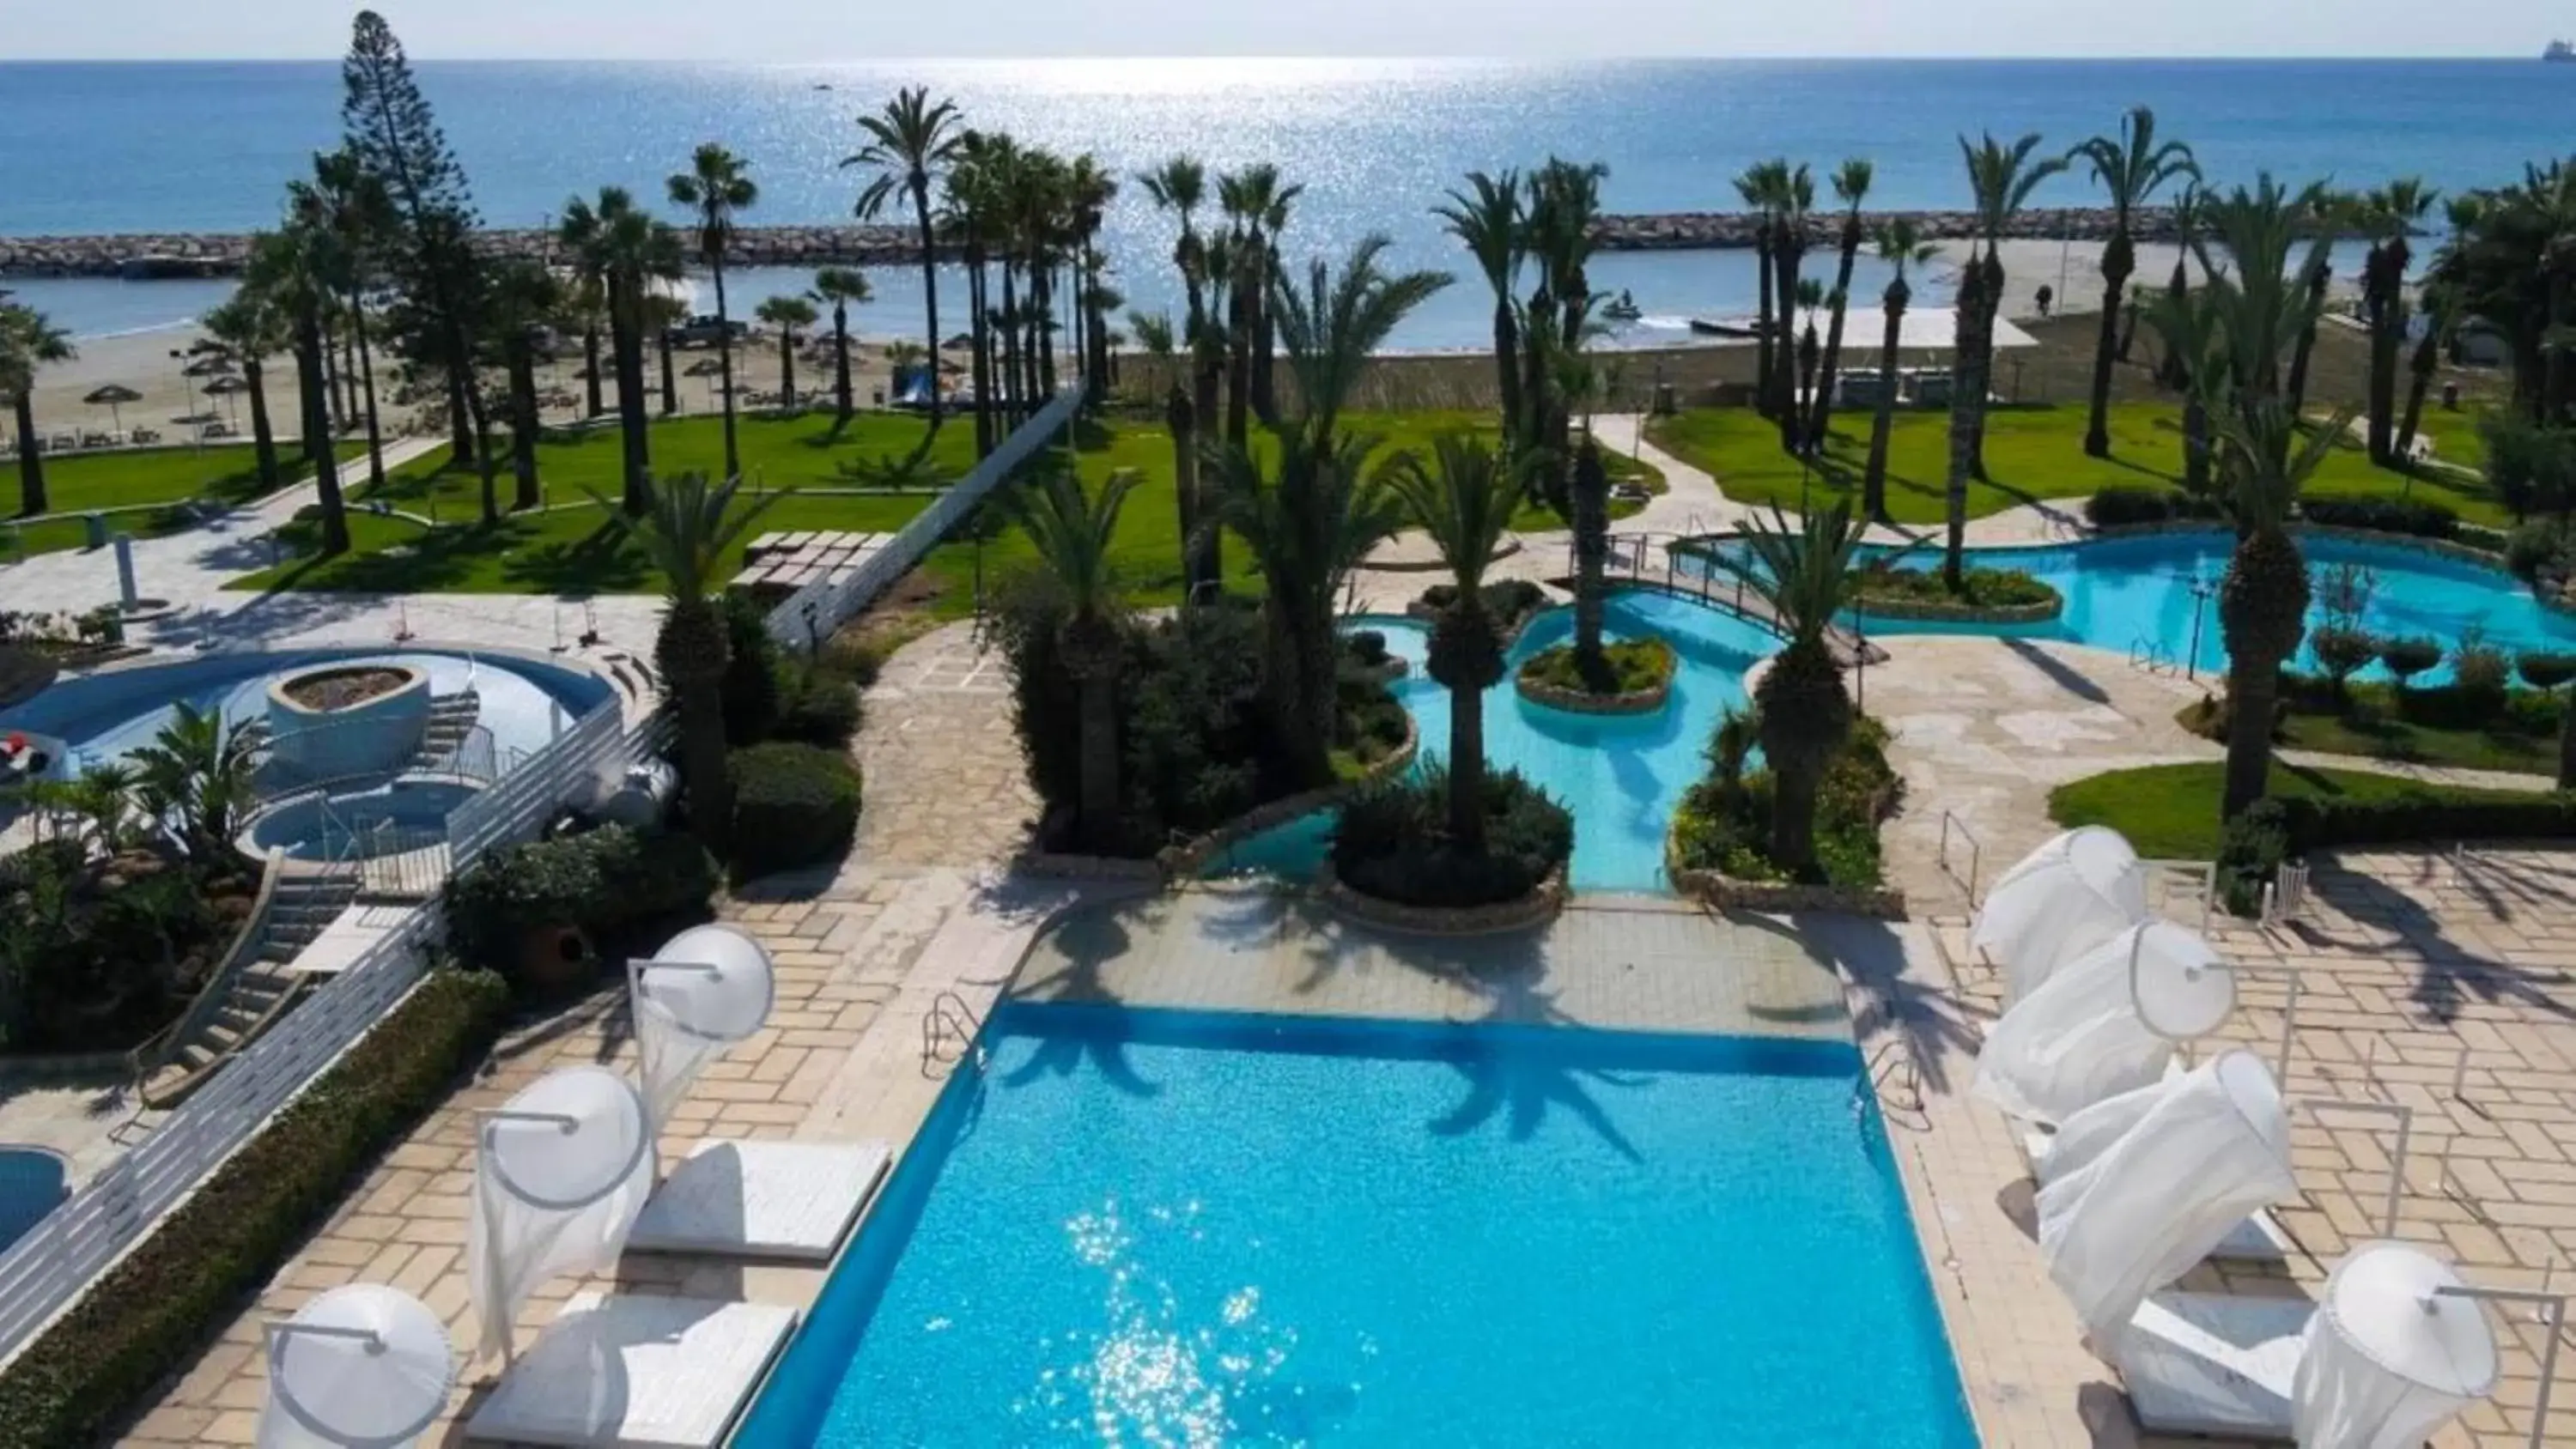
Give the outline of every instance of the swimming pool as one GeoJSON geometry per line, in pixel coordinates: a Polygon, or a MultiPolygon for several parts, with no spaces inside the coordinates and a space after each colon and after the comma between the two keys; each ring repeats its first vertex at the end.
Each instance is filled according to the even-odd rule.
{"type": "Polygon", "coordinates": [[[361,790],[323,794],[317,790],[295,795],[253,817],[239,842],[247,853],[256,855],[272,847],[281,848],[289,859],[314,861],[373,856],[387,849],[412,849],[421,845],[420,831],[442,832],[448,815],[472,797],[479,787],[451,779],[406,777],[361,790]]]}
{"type": "MultiPolygon", "coordinates": [[[[2215,591],[2233,548],[2233,537],[2217,530],[2150,534],[2061,545],[1966,549],[1970,566],[2022,569],[2054,586],[2066,600],[2060,619],[2035,625],[2003,626],[1865,618],[1866,632],[1877,635],[1944,633],[2058,639],[2127,654],[2151,648],[2163,659],[2207,671],[2224,670],[2226,657],[2215,591]]],[[[2363,625],[2377,636],[2428,636],[2448,648],[2473,624],[2503,650],[2576,650],[2576,618],[2544,606],[2519,579],[2497,568],[2401,545],[2309,533],[2298,540],[2314,577],[2323,570],[2348,563],[2371,571],[2377,581],[2363,625]]],[[[1911,550],[1905,568],[1938,568],[1938,546],[1911,550]]],[[[2417,678],[2426,684],[2448,680],[2448,663],[2417,678]]],[[[2322,610],[2313,606],[2307,622],[2311,635],[2322,622],[2322,610]]],[[[2300,666],[2315,668],[2312,651],[2303,643],[2300,666]]],[[[2386,677],[2375,664],[2363,677],[2386,677]]]]}
{"type": "MultiPolygon", "coordinates": [[[[1703,746],[1722,711],[1745,700],[1743,677],[1754,663],[1778,649],[1778,638],[1758,626],[1702,605],[1653,592],[1614,593],[1605,606],[1606,634],[1615,639],[1654,635],[1674,645],[1678,666],[1672,696],[1660,711],[1648,716],[1593,716],[1546,708],[1521,699],[1511,680],[1521,660],[1571,638],[1572,610],[1555,609],[1534,619],[1510,652],[1506,676],[1485,695],[1486,754],[1495,768],[1517,768],[1575,811],[1576,824],[1570,880],[1577,889],[1604,891],[1664,890],[1663,849],[1670,818],[1688,788],[1705,773],[1703,746]]],[[[1366,617],[1350,627],[1384,631],[1390,649],[1413,666],[1392,688],[1415,720],[1425,762],[1446,757],[1450,696],[1426,673],[1427,629],[1411,620],[1366,617]]],[[[1322,869],[1332,817],[1321,813],[1287,823],[1222,853],[1209,865],[1211,875],[1263,870],[1291,879],[1310,879],[1322,869]]]]}
{"type": "Polygon", "coordinates": [[[1848,1044],[1007,1003],[985,1031],[990,1060],[955,1077],[734,1442],[749,1449],[872,1444],[1819,1445],[1962,1449],[1976,1442],[1882,1125],[1848,1044]]]}

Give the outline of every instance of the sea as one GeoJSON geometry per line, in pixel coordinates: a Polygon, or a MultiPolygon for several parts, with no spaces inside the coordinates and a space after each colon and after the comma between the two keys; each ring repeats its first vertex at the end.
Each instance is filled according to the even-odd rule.
{"type": "MultiPolygon", "coordinates": [[[[1269,160],[1302,187],[1284,243],[1292,259],[1339,253],[1367,233],[1390,238],[1392,265],[1456,272],[1459,281],[1416,313],[1391,343],[1404,351],[1472,350],[1485,344],[1491,304],[1469,261],[1430,212],[1469,170],[1530,166],[1552,155],[1607,164],[1606,208],[1630,213],[1733,209],[1732,176],[1760,157],[1785,156],[1827,174],[1846,156],[1874,162],[1873,208],[1960,207],[1968,201],[1959,138],[2037,132],[2052,152],[2115,128],[2124,107],[2145,103],[2221,185],[2270,174],[2357,188],[2412,174],[2446,191],[2508,182],[2576,137],[2576,69],[2533,60],[1547,61],[1200,58],[757,65],[607,62],[421,62],[417,70],[489,225],[544,226],[575,196],[614,182],[653,199],[698,143],[715,139],[747,158],[761,194],[746,223],[844,221],[867,173],[839,164],[864,143],[854,118],[909,84],[955,99],[966,123],[1069,152],[1088,150],[1122,179],[1180,152],[1218,169],[1269,160]]],[[[330,62],[0,64],[0,235],[247,230],[276,223],[285,183],[338,138],[339,75],[330,62]]],[[[1646,315],[1617,340],[1641,347],[1686,340],[1688,318],[1750,311],[1755,269],[1742,252],[1606,254],[1591,272],[1596,291],[1629,294],[1646,315]]],[[[221,299],[224,282],[0,281],[82,336],[178,326],[221,299]]],[[[1116,287],[1147,313],[1178,309],[1169,253],[1175,225],[1129,180],[1104,222],[1116,287]]],[[[922,304],[918,268],[879,267],[856,324],[863,335],[916,333],[922,304]]],[[[739,305],[808,285],[805,273],[750,268],[728,280],[739,305]]],[[[2092,205],[2098,190],[2080,167],[2042,186],[2033,205],[2092,205]]],[[[1865,261],[1855,290],[1872,297],[1885,274],[1865,261]]],[[[2070,264],[2070,287],[2099,286],[2070,264]]]]}

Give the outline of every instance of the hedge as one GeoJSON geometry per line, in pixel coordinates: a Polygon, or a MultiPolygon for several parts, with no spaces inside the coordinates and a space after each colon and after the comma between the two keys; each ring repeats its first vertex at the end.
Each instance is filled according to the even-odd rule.
{"type": "Polygon", "coordinates": [[[2400,798],[2351,801],[2305,797],[2269,798],[2257,802],[2228,826],[2219,857],[2223,892],[2232,911],[2249,916],[2259,906],[2259,891],[2286,858],[2327,848],[2480,839],[2560,839],[2576,837],[2576,794],[2557,792],[2502,796],[2428,786],[2400,798]]]}
{"type": "Polygon", "coordinates": [[[2214,519],[2220,515],[2215,503],[2174,488],[2118,485],[2100,490],[2084,501],[2086,519],[2095,529],[2155,523],[2183,519],[2214,519]]]}
{"type": "Polygon", "coordinates": [[[844,855],[854,837],[861,801],[861,774],[844,752],[799,743],[773,742],[734,752],[728,761],[735,798],[731,833],[732,868],[738,880],[812,864],[844,855]]]}
{"type": "Polygon", "coordinates": [[[2314,498],[2301,501],[2300,510],[2303,520],[2310,524],[2445,540],[2453,539],[2459,532],[2459,516],[2448,507],[2430,500],[2371,498],[2314,498]]]}
{"type": "Polygon", "coordinates": [[[301,1095],[281,1111],[0,1374],[0,1449],[36,1449],[97,1441],[200,1352],[220,1318],[238,1311],[340,1201],[377,1155],[446,1095],[461,1068],[494,1040],[510,995],[492,973],[438,969],[301,1095]]]}

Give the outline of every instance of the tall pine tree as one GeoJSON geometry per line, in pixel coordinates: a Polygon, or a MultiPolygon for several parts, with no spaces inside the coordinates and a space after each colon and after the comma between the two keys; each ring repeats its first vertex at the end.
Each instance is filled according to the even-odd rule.
{"type": "Polygon", "coordinates": [[[414,361],[446,372],[457,458],[475,457],[482,480],[483,513],[488,523],[499,516],[495,467],[484,400],[475,379],[473,338],[487,300],[487,270],[472,241],[478,224],[465,175],[411,72],[400,42],[381,15],[363,10],[355,18],[352,43],[343,65],[343,122],[348,150],[389,199],[396,223],[386,265],[406,299],[391,318],[414,361]]]}

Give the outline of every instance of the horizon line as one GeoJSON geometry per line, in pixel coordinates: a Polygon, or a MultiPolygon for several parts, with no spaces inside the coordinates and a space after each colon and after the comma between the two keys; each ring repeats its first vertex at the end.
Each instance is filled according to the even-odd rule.
{"type": "MultiPolygon", "coordinates": [[[[682,64],[806,70],[837,67],[879,68],[906,65],[1038,65],[1149,61],[1208,62],[1427,62],[1493,64],[1689,64],[1714,62],[1764,64],[1986,63],[1995,64],[2262,63],[2369,63],[2407,61],[2537,61],[2537,53],[2416,51],[2404,53],[2055,53],[1879,52],[1856,54],[1792,53],[1657,55],[1491,55],[1379,52],[1154,52],[1030,55],[929,54],[794,60],[693,55],[517,55],[412,53],[413,61],[458,64],[682,64]]],[[[0,68],[52,65],[187,65],[335,63],[342,52],[251,55],[54,55],[0,57],[0,68]]]]}

